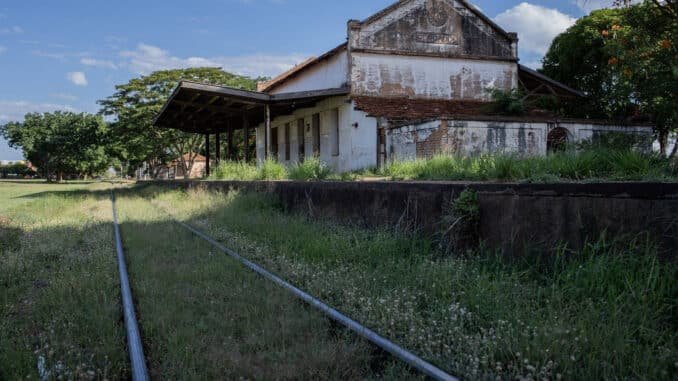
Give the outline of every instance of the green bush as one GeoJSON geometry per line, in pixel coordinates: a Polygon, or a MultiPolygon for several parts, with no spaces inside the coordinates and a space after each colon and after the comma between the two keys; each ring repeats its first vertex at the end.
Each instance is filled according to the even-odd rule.
{"type": "Polygon", "coordinates": [[[223,161],[216,169],[210,179],[215,180],[245,181],[250,181],[258,179],[259,175],[258,169],[255,165],[241,161],[223,161]]]}
{"type": "Polygon", "coordinates": [[[284,165],[281,164],[274,160],[269,158],[262,164],[258,171],[258,180],[282,180],[287,178],[287,170],[284,165]]]}
{"type": "Polygon", "coordinates": [[[310,158],[301,163],[299,163],[293,166],[289,171],[289,178],[293,180],[307,181],[322,180],[328,179],[332,174],[331,169],[323,162],[317,158],[310,158]]]}
{"type": "Polygon", "coordinates": [[[529,181],[534,182],[577,181],[596,179],[627,181],[652,180],[666,180],[675,181],[678,177],[675,167],[666,159],[653,154],[646,153],[628,148],[622,149],[590,146],[584,150],[572,148],[546,156],[533,156],[523,157],[516,154],[489,154],[472,157],[466,157],[450,155],[439,155],[429,159],[419,159],[408,161],[395,161],[380,173],[398,180],[439,180],[462,181],[529,181]]]}
{"type": "Polygon", "coordinates": [[[506,91],[494,88],[496,89],[489,89],[492,100],[489,111],[503,115],[523,115],[526,111],[526,107],[523,92],[517,89],[506,91]]]}

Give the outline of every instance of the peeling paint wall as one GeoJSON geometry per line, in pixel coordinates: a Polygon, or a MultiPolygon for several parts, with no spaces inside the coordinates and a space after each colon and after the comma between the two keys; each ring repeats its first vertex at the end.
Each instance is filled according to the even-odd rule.
{"type": "Polygon", "coordinates": [[[517,57],[512,41],[497,31],[459,1],[449,0],[413,0],[404,3],[395,9],[358,28],[349,30],[349,42],[352,49],[366,49],[389,52],[414,52],[430,54],[478,56],[509,59],[517,57]]]}
{"type": "Polygon", "coordinates": [[[344,87],[348,82],[348,55],[345,50],[311,68],[304,71],[297,77],[291,79],[274,89],[271,94],[306,91],[322,89],[327,89],[344,87]]]}
{"type": "Polygon", "coordinates": [[[486,101],[491,100],[487,88],[512,89],[518,86],[517,45],[459,2],[451,0],[411,0],[402,4],[389,12],[364,24],[349,23],[349,45],[352,95],[486,101]]]}
{"type": "Polygon", "coordinates": [[[648,126],[624,126],[604,125],[567,122],[552,123],[544,122],[521,122],[441,120],[390,129],[387,134],[387,157],[392,160],[404,160],[431,157],[440,153],[467,156],[488,153],[517,153],[523,155],[545,155],[547,151],[548,133],[553,129],[558,127],[567,129],[570,142],[577,142],[593,138],[598,134],[614,132],[632,134],[642,137],[646,141],[649,149],[652,139],[652,128],[648,126]]]}
{"type": "Polygon", "coordinates": [[[365,53],[352,53],[352,91],[354,95],[465,100],[487,101],[491,99],[487,89],[491,87],[507,90],[517,87],[518,71],[517,64],[509,62],[443,58],[384,55],[365,53]]]}
{"type": "MultiPolygon", "coordinates": [[[[336,172],[341,173],[364,168],[376,166],[376,155],[377,133],[376,119],[368,117],[365,113],[354,109],[354,105],[348,97],[334,97],[318,103],[315,107],[297,110],[293,114],[279,117],[272,120],[271,127],[278,135],[278,161],[290,167],[299,162],[298,120],[304,120],[304,129],[303,133],[306,157],[311,157],[313,150],[313,138],[312,131],[313,115],[320,114],[320,159],[336,172]],[[332,113],[338,110],[339,140],[339,155],[334,154],[332,137],[333,121],[332,113]],[[286,161],[285,152],[285,126],[288,122],[290,126],[290,159],[286,161]]],[[[262,123],[256,129],[257,155],[258,163],[262,162],[265,155],[265,129],[262,123]]]]}

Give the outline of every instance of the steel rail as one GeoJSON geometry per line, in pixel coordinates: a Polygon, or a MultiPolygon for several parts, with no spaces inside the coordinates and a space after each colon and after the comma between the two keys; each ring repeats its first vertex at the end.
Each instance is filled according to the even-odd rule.
{"type": "Polygon", "coordinates": [[[459,381],[456,377],[452,376],[419,357],[352,319],[307,293],[291,284],[257,264],[243,257],[206,234],[187,224],[178,220],[165,210],[168,215],[177,223],[220,250],[240,262],[248,268],[285,289],[342,325],[386,351],[395,357],[405,362],[415,369],[435,380],[446,381],[459,381]]]}
{"type": "Polygon", "coordinates": [[[122,243],[120,228],[118,222],[116,207],[116,200],[114,191],[111,188],[111,196],[115,236],[119,272],[122,298],[124,320],[126,329],[127,338],[132,374],[132,380],[137,381],[148,381],[149,377],[138,325],[134,308],[133,300],[122,243]]]}

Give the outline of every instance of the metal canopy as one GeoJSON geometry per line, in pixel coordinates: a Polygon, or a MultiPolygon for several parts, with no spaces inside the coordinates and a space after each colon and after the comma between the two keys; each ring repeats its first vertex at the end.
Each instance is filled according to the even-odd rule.
{"type": "Polygon", "coordinates": [[[565,98],[580,97],[586,97],[586,94],[578,90],[572,88],[560,82],[554,80],[538,72],[523,65],[519,65],[519,81],[529,93],[540,95],[552,95],[565,98]]]}
{"type": "Polygon", "coordinates": [[[346,88],[340,88],[280,94],[269,94],[190,82],[182,81],[175,90],[155,120],[153,125],[163,128],[175,129],[190,133],[211,134],[225,132],[231,129],[240,129],[246,126],[256,126],[266,121],[266,106],[270,106],[270,117],[289,115],[297,109],[312,107],[319,101],[334,96],[347,95],[350,91],[346,88]]]}

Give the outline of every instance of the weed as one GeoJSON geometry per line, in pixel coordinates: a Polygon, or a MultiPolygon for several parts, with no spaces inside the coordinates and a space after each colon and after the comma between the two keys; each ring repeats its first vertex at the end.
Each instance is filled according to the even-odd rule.
{"type": "MultiPolygon", "coordinates": [[[[260,263],[426,359],[463,378],[476,379],[617,379],[629,377],[645,379],[671,379],[676,372],[678,333],[675,322],[678,268],[675,263],[658,263],[653,244],[643,241],[630,241],[612,244],[606,239],[591,242],[577,255],[564,251],[552,261],[511,261],[484,249],[471,256],[439,256],[432,242],[389,230],[368,230],[321,221],[310,221],[304,216],[287,215],[275,208],[263,195],[235,193],[225,194],[205,192],[200,199],[185,200],[178,192],[154,196],[188,221],[244,255],[260,263]]],[[[473,214],[473,195],[469,192],[452,207],[460,214],[473,214]]]]}
{"type": "Polygon", "coordinates": [[[408,161],[396,161],[382,171],[383,175],[402,180],[450,180],[483,181],[487,180],[545,182],[580,181],[590,179],[604,179],[626,181],[646,180],[665,181],[674,181],[678,179],[675,168],[671,166],[669,160],[655,155],[629,149],[624,150],[598,147],[582,150],[570,149],[542,157],[522,157],[516,154],[502,153],[472,157],[445,155],[438,155],[429,159],[419,159],[408,161]]]}
{"type": "Polygon", "coordinates": [[[331,169],[323,162],[317,158],[310,158],[301,163],[297,164],[292,167],[289,172],[289,178],[293,180],[310,181],[324,180],[329,178],[332,173],[331,169]]]}
{"type": "Polygon", "coordinates": [[[287,170],[284,165],[281,164],[274,160],[269,158],[261,164],[257,176],[259,180],[282,180],[287,178],[287,170]]]}

